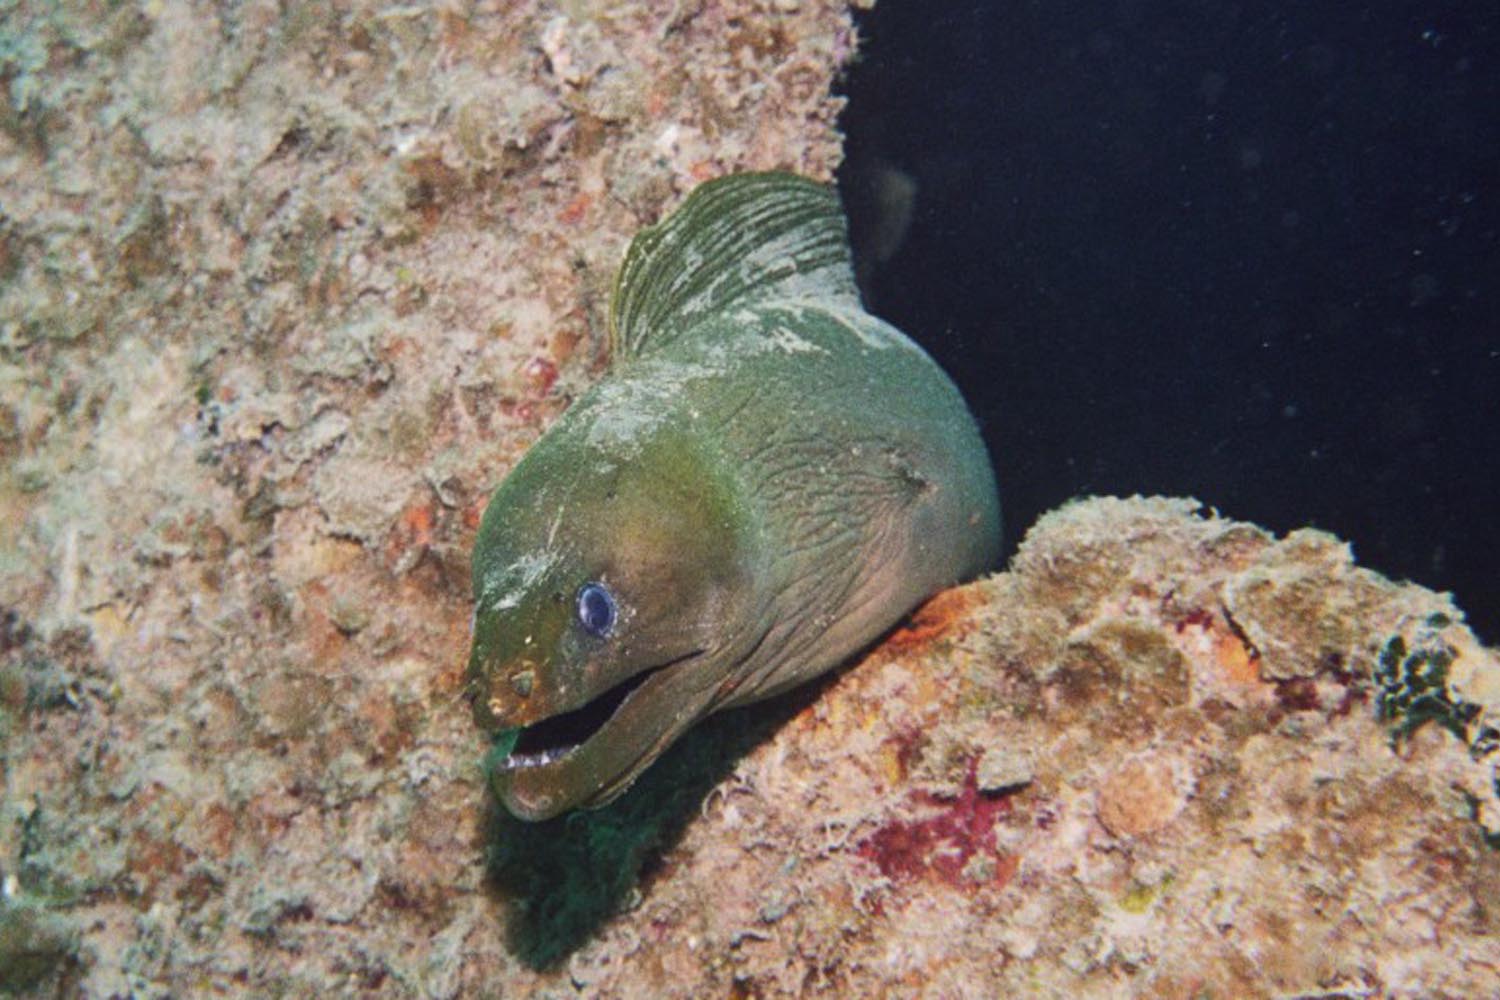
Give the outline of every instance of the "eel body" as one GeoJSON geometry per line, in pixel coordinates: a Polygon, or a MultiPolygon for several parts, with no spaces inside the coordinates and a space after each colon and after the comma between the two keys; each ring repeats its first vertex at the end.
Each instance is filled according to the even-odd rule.
{"type": "Polygon", "coordinates": [[[472,557],[475,610],[468,687],[478,725],[494,734],[489,780],[502,803],[521,819],[540,819],[613,800],[694,722],[715,711],[773,695],[834,667],[877,637],[931,593],[989,569],[999,555],[1000,517],[994,474],[974,422],[954,385],[919,346],[863,309],[855,288],[842,209],[833,190],[792,174],[740,174],[702,185],[668,219],[636,235],[617,279],[611,310],[611,368],[533,446],[496,489],[484,514],[472,557]]]}

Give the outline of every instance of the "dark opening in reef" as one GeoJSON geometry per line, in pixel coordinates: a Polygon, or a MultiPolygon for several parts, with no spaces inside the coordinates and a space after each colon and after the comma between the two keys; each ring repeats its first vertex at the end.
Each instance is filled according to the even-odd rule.
{"type": "Polygon", "coordinates": [[[1490,515],[1500,473],[1500,355],[1500,191],[1500,5],[1472,0],[1438,5],[1411,0],[1361,6],[1357,18],[1339,5],[1055,0],[1026,3],[882,3],[857,18],[862,47],[844,82],[846,158],[839,174],[867,306],[920,342],[957,382],[978,419],[998,472],[1009,552],[1040,513],[1083,493],[1187,495],[1280,532],[1312,523],[1353,542],[1362,565],[1453,593],[1477,630],[1492,643],[1500,638],[1500,520],[1490,515]]]}

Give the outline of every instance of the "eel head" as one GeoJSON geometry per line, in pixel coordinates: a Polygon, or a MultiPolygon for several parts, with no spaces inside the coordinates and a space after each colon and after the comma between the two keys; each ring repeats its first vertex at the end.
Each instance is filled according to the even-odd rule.
{"type": "Polygon", "coordinates": [[[516,816],[533,821],[573,808],[602,806],[623,791],[672,741],[732,691],[755,598],[752,517],[726,477],[684,435],[660,435],[629,461],[615,461],[578,445],[567,433],[552,433],[537,442],[496,491],[484,515],[473,554],[475,612],[467,689],[478,725],[495,735],[488,768],[497,797],[516,816]]]}

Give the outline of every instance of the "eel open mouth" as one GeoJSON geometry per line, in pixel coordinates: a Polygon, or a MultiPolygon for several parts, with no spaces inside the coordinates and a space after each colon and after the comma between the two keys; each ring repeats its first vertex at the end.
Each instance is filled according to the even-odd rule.
{"type": "Polygon", "coordinates": [[[600,732],[616,715],[631,696],[654,678],[662,678],[674,668],[695,657],[702,651],[695,651],[635,674],[579,707],[545,719],[517,730],[507,730],[496,735],[497,749],[511,740],[511,748],[493,765],[502,773],[549,765],[564,759],[600,732]]]}

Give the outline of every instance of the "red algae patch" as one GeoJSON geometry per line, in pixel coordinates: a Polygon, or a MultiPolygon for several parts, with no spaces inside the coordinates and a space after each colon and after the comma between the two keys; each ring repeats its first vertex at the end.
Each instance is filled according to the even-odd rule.
{"type": "Polygon", "coordinates": [[[978,786],[975,766],[971,761],[963,787],[956,798],[946,800],[927,792],[914,792],[910,800],[920,808],[937,810],[921,819],[894,819],[885,823],[857,846],[858,855],[874,863],[884,876],[898,883],[926,879],[958,887],[967,882],[985,881],[999,888],[1009,881],[1016,871],[1018,860],[1001,852],[996,843],[995,822],[1011,810],[1007,796],[983,793],[978,786]]]}

